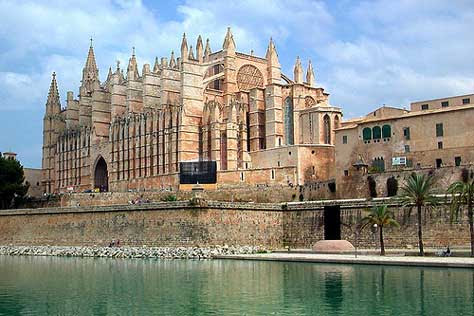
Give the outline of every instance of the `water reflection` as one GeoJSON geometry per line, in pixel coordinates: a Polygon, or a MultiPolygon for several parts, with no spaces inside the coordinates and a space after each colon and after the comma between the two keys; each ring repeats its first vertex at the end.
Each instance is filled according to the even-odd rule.
{"type": "Polygon", "coordinates": [[[241,261],[172,261],[93,259],[42,257],[0,257],[0,315],[134,315],[350,315],[474,315],[474,274],[472,270],[403,268],[391,267],[281,263],[241,261]]]}
{"type": "Polygon", "coordinates": [[[343,297],[343,291],[342,276],[341,272],[335,271],[337,272],[326,272],[324,275],[325,283],[324,281],[325,287],[324,298],[328,307],[329,305],[329,310],[333,312],[333,315],[337,315],[341,308],[343,297]]]}

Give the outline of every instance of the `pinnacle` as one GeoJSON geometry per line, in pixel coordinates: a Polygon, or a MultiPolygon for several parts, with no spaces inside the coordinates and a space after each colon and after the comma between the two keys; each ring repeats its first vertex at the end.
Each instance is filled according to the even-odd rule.
{"type": "Polygon", "coordinates": [[[188,57],[188,47],[186,38],[186,34],[184,33],[183,32],[183,37],[181,45],[181,56],[182,60],[186,60],[188,57]]]}
{"type": "Polygon", "coordinates": [[[310,86],[314,86],[315,82],[315,78],[313,69],[312,65],[311,60],[309,60],[308,65],[306,76],[306,81],[310,86]]]}
{"type": "Polygon", "coordinates": [[[227,31],[224,41],[223,45],[223,49],[234,48],[235,50],[235,44],[231,30],[230,26],[229,28],[228,26],[227,31]]]}
{"type": "Polygon", "coordinates": [[[86,69],[92,70],[96,70],[97,68],[94,51],[93,48],[92,43],[91,41],[91,45],[89,48],[88,54],[85,66],[86,69]]]}
{"type": "Polygon", "coordinates": [[[159,62],[158,57],[155,57],[155,61],[153,69],[153,72],[157,73],[159,70],[159,62]]]}
{"type": "Polygon", "coordinates": [[[181,47],[182,49],[185,45],[187,49],[187,42],[186,35],[187,34],[183,33],[182,43],[181,47]]]}
{"type": "Polygon", "coordinates": [[[169,65],[170,68],[175,68],[176,64],[174,53],[174,51],[171,52],[171,53],[169,65]]]}
{"type": "Polygon", "coordinates": [[[210,54],[211,52],[210,43],[209,39],[206,39],[205,54],[210,54]]]}
{"type": "Polygon", "coordinates": [[[56,74],[54,71],[52,74],[52,78],[48,94],[47,103],[47,105],[51,105],[60,104],[59,94],[58,89],[56,78],[56,74]]]}

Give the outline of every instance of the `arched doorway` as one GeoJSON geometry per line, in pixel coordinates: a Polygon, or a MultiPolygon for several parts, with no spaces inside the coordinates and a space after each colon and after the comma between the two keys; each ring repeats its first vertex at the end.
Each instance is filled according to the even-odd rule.
{"type": "Polygon", "coordinates": [[[98,188],[101,192],[107,192],[108,190],[108,176],[107,165],[103,157],[100,157],[97,162],[96,165],[94,173],[94,188],[98,188]]]}

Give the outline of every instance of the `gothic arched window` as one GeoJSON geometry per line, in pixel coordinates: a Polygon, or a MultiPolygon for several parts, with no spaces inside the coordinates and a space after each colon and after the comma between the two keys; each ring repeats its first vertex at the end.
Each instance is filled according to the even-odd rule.
{"type": "Polygon", "coordinates": [[[391,129],[390,125],[383,125],[382,128],[382,137],[385,138],[390,138],[391,136],[391,129]]]}
{"type": "Polygon", "coordinates": [[[334,118],[334,128],[336,129],[340,127],[340,120],[338,115],[337,114],[334,118]]]}
{"type": "Polygon", "coordinates": [[[372,130],[369,128],[367,127],[363,129],[363,139],[364,141],[369,140],[373,139],[372,138],[372,130]]]}
{"type": "Polygon", "coordinates": [[[285,98],[284,113],[285,132],[286,144],[289,145],[293,145],[294,143],[294,116],[293,109],[294,111],[293,103],[290,97],[285,98]]]}
{"type": "Polygon", "coordinates": [[[381,137],[381,128],[378,126],[376,126],[372,128],[373,139],[380,139],[381,137]]]}
{"type": "Polygon", "coordinates": [[[326,144],[330,144],[331,142],[331,126],[330,119],[329,115],[326,114],[323,118],[323,127],[324,143],[326,144]]]}

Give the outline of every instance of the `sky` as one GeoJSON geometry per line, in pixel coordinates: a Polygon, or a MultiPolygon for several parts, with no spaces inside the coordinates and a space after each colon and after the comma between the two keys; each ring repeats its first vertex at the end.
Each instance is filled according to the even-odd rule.
{"type": "Polygon", "coordinates": [[[264,56],[270,37],[274,39],[283,72],[292,78],[296,55],[301,57],[304,69],[310,59],[315,70],[316,83],[330,93],[331,105],[342,107],[345,119],[364,115],[378,107],[384,105],[409,108],[409,102],[474,93],[474,6],[472,0],[408,0],[340,1],[194,0],[175,1],[117,0],[76,1],[50,0],[38,1],[0,0],[0,151],[15,151],[25,167],[41,168],[42,122],[52,72],[56,71],[62,106],[65,106],[66,91],[73,91],[77,95],[91,36],[101,79],[105,80],[109,66],[115,67],[117,59],[125,68],[134,46],[140,70],[144,63],[153,63],[155,57],[169,56],[172,49],[178,54],[183,32],[187,35],[189,45],[194,45],[198,35],[209,39],[213,52],[221,48],[227,27],[231,27],[238,51],[264,56]]]}

